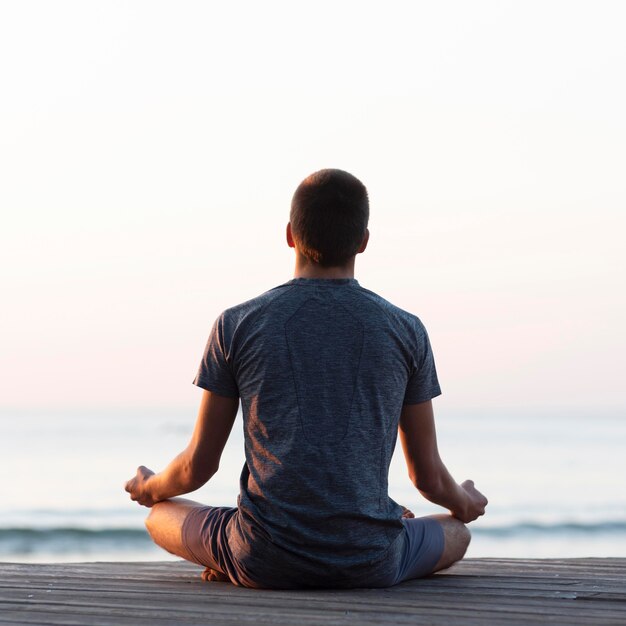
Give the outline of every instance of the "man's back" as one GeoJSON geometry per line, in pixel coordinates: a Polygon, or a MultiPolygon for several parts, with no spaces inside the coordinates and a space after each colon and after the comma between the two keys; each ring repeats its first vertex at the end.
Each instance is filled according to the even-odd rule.
{"type": "Polygon", "coordinates": [[[224,313],[214,325],[196,381],[204,390],[190,445],[157,474],[142,465],[126,486],[132,500],[153,508],[146,523],[153,540],[168,551],[207,567],[206,577],[253,587],[385,587],[448,567],[463,556],[471,538],[465,525],[484,513],[487,501],[470,480],[457,484],[439,457],[431,399],[440,393],[427,333],[418,319],[359,286],[354,277],[356,255],[363,253],[368,245],[369,198],[364,184],[343,170],[325,169],[308,176],[295,190],[285,234],[287,245],[295,251],[295,279],[224,313]],[[242,399],[246,457],[237,507],[216,507],[174,497],[197,490],[215,474],[242,399]],[[449,510],[450,514],[416,518],[406,514],[388,497],[387,476],[397,434],[401,440],[410,480],[425,498],[449,510]]]}
{"type": "Polygon", "coordinates": [[[427,335],[419,320],[363,288],[353,279],[304,279],[300,277],[225,312],[215,323],[195,384],[216,393],[241,398],[244,420],[246,463],[242,472],[239,511],[229,526],[229,542],[243,570],[256,570],[280,553],[283,573],[289,574],[285,559],[291,558],[300,580],[308,575],[314,585],[317,575],[346,577],[389,557],[388,551],[402,530],[400,507],[388,497],[387,474],[397,435],[398,421],[403,404],[427,401],[440,393],[427,335]]]}

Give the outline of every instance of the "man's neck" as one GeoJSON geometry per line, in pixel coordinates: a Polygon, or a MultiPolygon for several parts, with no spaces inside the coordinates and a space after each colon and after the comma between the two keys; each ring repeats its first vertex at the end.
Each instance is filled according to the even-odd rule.
{"type": "Polygon", "coordinates": [[[323,279],[337,279],[354,278],[355,264],[354,256],[345,266],[328,267],[324,267],[316,263],[311,262],[307,259],[298,255],[296,259],[294,278],[323,279]]]}

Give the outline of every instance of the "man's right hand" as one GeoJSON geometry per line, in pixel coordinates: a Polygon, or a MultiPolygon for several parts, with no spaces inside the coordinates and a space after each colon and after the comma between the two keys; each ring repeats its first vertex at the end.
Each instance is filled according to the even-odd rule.
{"type": "Polygon", "coordinates": [[[452,514],[463,522],[468,523],[474,521],[480,516],[484,515],[488,500],[481,492],[476,489],[472,480],[465,480],[460,486],[465,493],[466,506],[463,511],[452,511],[452,514]]]}

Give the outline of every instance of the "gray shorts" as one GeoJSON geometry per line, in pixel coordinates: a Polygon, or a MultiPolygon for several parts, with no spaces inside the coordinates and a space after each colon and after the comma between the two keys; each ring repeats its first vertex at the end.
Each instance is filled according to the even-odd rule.
{"type": "MultiPolygon", "coordinates": [[[[247,580],[229,547],[227,537],[227,528],[231,519],[237,512],[237,508],[205,506],[193,510],[187,515],[182,528],[182,542],[196,563],[219,571],[227,575],[234,584],[245,586],[276,586],[273,581],[265,581],[265,585],[247,580]]],[[[433,518],[423,517],[419,518],[402,519],[405,530],[397,539],[401,542],[398,564],[390,576],[385,575],[383,580],[373,572],[372,586],[391,586],[410,579],[422,577],[432,573],[444,550],[444,536],[443,527],[433,518]]],[[[370,586],[366,583],[357,586],[370,586]]]]}
{"type": "Polygon", "coordinates": [[[432,573],[443,553],[445,545],[443,526],[435,519],[430,517],[402,518],[406,531],[406,538],[404,550],[400,563],[396,580],[393,584],[397,584],[406,580],[423,577],[432,573]]]}

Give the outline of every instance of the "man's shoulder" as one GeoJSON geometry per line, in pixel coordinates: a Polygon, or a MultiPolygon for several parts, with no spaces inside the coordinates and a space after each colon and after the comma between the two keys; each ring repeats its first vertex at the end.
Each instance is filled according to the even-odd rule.
{"type": "Polygon", "coordinates": [[[230,307],[224,310],[220,317],[226,322],[230,324],[238,325],[244,320],[252,316],[255,316],[260,313],[266,308],[289,291],[291,287],[288,283],[284,283],[268,290],[250,299],[230,307]]]}
{"type": "Polygon", "coordinates": [[[423,328],[423,325],[418,316],[394,304],[377,293],[362,287],[359,287],[359,295],[368,301],[371,305],[376,307],[392,324],[408,329],[423,328]]]}
{"type": "MultiPolygon", "coordinates": [[[[407,332],[412,335],[423,336],[426,332],[424,326],[418,316],[394,304],[377,293],[363,287],[357,283],[346,291],[346,295],[359,312],[359,316],[363,319],[367,318],[371,321],[373,316],[377,319],[386,321],[388,325],[403,334],[407,332]]],[[[249,328],[254,321],[273,319],[272,309],[286,305],[290,298],[289,294],[298,292],[294,285],[291,281],[279,285],[268,290],[255,297],[228,308],[220,315],[220,322],[224,329],[233,332],[237,329],[249,328]]]]}

